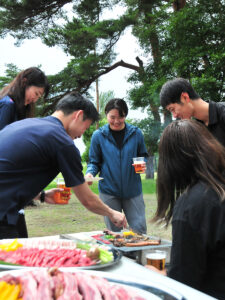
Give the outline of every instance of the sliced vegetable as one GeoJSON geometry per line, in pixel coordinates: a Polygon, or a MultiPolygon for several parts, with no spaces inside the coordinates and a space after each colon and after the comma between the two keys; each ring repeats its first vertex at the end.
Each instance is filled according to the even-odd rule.
{"type": "Polygon", "coordinates": [[[3,300],[14,300],[18,299],[18,296],[20,292],[21,288],[21,286],[17,284],[18,285],[12,284],[10,284],[6,282],[2,281],[1,283],[0,281],[0,299],[3,300]]]}
{"type": "Polygon", "coordinates": [[[19,240],[17,239],[16,238],[13,242],[9,243],[0,244],[0,249],[8,252],[9,251],[14,251],[21,247],[23,247],[23,245],[17,241],[19,240]]]}
{"type": "Polygon", "coordinates": [[[114,239],[116,237],[113,235],[105,235],[104,237],[107,239],[114,239]]]}
{"type": "Polygon", "coordinates": [[[112,252],[107,250],[105,250],[99,247],[100,254],[99,258],[100,258],[102,264],[108,263],[112,261],[113,261],[114,257],[112,252]]]}
{"type": "Polygon", "coordinates": [[[86,250],[88,251],[91,247],[91,245],[87,243],[78,243],[76,244],[77,248],[81,249],[86,250]]]}
{"type": "Polygon", "coordinates": [[[21,265],[13,263],[8,262],[1,260],[0,261],[0,265],[8,265],[17,266],[21,266],[21,265]]]}
{"type": "Polygon", "coordinates": [[[127,237],[128,236],[134,236],[135,234],[135,233],[131,231],[126,231],[128,232],[123,232],[123,236],[127,237]]]}

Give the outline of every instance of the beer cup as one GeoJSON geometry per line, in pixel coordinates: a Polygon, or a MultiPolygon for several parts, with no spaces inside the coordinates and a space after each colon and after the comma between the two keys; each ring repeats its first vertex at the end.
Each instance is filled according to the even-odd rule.
{"type": "Polygon", "coordinates": [[[150,252],[146,254],[147,265],[151,265],[155,267],[160,270],[164,270],[165,268],[166,255],[166,251],[155,250],[155,251],[150,252]]]}
{"type": "Polygon", "coordinates": [[[56,191],[54,197],[55,203],[60,204],[68,204],[69,199],[68,194],[70,194],[71,190],[70,188],[65,186],[65,183],[63,178],[57,178],[56,183],[57,181],[57,188],[59,188],[63,189],[63,191],[57,192],[56,191]]]}
{"type": "Polygon", "coordinates": [[[146,164],[144,160],[144,157],[135,157],[137,158],[133,158],[133,165],[135,169],[135,172],[139,174],[141,174],[145,173],[146,164]]]}

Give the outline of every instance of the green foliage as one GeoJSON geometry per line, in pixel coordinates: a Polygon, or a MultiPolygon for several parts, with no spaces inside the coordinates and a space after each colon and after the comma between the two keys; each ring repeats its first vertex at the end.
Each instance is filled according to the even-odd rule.
{"type": "Polygon", "coordinates": [[[152,156],[158,151],[158,147],[159,137],[163,129],[161,122],[158,122],[154,120],[155,119],[149,117],[149,118],[144,119],[140,120],[133,120],[133,123],[141,129],[144,136],[145,143],[148,150],[149,155],[152,156]]]}
{"type": "Polygon", "coordinates": [[[225,38],[224,23],[224,12],[225,5],[224,1],[211,1],[210,4],[205,0],[197,1],[189,1],[183,9],[175,12],[169,7],[170,3],[165,4],[163,1],[125,1],[128,7],[133,9],[133,14],[139,16],[136,23],[133,27],[133,33],[137,38],[141,46],[147,55],[151,52],[152,56],[150,56],[145,68],[145,76],[140,77],[137,73],[130,76],[129,81],[136,84],[142,80],[141,85],[131,90],[129,95],[134,107],[150,105],[152,103],[156,104],[154,97],[156,93],[158,94],[163,83],[168,79],[179,76],[182,76],[192,80],[201,97],[206,100],[212,99],[216,101],[222,101],[224,94],[224,62],[225,51],[224,42],[225,38]]]}
{"type": "MultiPolygon", "coordinates": [[[[157,143],[163,126],[162,113],[159,107],[159,93],[162,85],[166,80],[180,76],[190,79],[200,96],[205,100],[223,101],[225,90],[224,80],[225,66],[225,32],[224,28],[225,20],[225,0],[216,0],[212,1],[200,0],[186,1],[186,5],[182,9],[176,10],[172,5],[177,1],[152,0],[100,0],[96,1],[88,0],[60,0],[52,1],[48,0],[10,1],[1,1],[0,20],[0,36],[10,33],[21,40],[25,38],[40,37],[47,46],[60,46],[71,59],[65,69],[53,76],[48,77],[53,86],[47,103],[41,103],[43,110],[38,106],[38,114],[46,115],[53,111],[55,105],[62,95],[74,90],[87,94],[92,83],[101,76],[112,70],[111,66],[115,61],[115,46],[127,28],[131,28],[133,34],[136,38],[142,50],[136,58],[138,64],[127,80],[134,86],[130,90],[128,95],[132,108],[147,108],[149,118],[140,125],[144,132],[146,144],[150,144],[153,152],[157,150],[157,143]],[[105,9],[112,10],[118,4],[125,9],[120,16],[105,17],[105,9]],[[71,4],[69,9],[65,4],[71,4]],[[67,7],[67,11],[63,8],[67,7]]],[[[85,142],[89,148],[90,139],[85,142]]],[[[6,84],[1,77],[1,83],[6,84]]],[[[87,152],[84,159],[88,159],[87,152]]]]}
{"type": "Polygon", "coordinates": [[[20,41],[26,38],[31,38],[39,36],[44,32],[48,26],[54,26],[56,21],[59,17],[63,18],[63,12],[62,7],[66,4],[71,2],[71,0],[28,0],[19,1],[11,0],[5,0],[1,1],[0,20],[0,32],[1,36],[5,36],[9,31],[14,36],[20,41]]]}
{"type": "Polygon", "coordinates": [[[162,46],[165,49],[163,63],[165,67],[170,69],[169,76],[182,76],[191,79],[196,89],[204,100],[209,100],[222,101],[224,90],[224,81],[223,77],[224,71],[224,65],[225,49],[224,45],[225,35],[224,27],[225,17],[223,12],[225,5],[224,1],[213,1],[209,2],[202,0],[200,1],[191,1],[180,11],[175,14],[168,20],[167,25],[164,29],[167,33],[166,39],[162,41],[162,46]]]}
{"type": "Polygon", "coordinates": [[[101,119],[104,119],[105,115],[105,111],[104,110],[106,105],[108,101],[114,98],[115,98],[115,96],[114,91],[110,91],[106,92],[100,93],[99,98],[99,113],[101,117],[101,119]]]}
{"type": "Polygon", "coordinates": [[[16,65],[12,64],[7,64],[6,67],[7,67],[5,72],[5,76],[0,77],[0,89],[1,89],[5,86],[9,84],[16,76],[20,71],[17,67],[16,65]]]}

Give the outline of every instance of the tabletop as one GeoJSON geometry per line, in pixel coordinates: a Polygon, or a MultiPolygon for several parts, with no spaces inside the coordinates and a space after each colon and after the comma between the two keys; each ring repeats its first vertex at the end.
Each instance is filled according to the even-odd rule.
{"type": "MultiPolygon", "coordinates": [[[[188,286],[183,284],[168,277],[154,272],[150,270],[139,264],[134,260],[123,256],[119,262],[109,267],[106,267],[97,272],[114,275],[116,279],[118,277],[126,279],[126,281],[132,281],[137,282],[151,286],[168,292],[173,295],[178,295],[177,299],[188,300],[198,299],[199,300],[211,300],[216,299],[188,286]]],[[[79,240],[90,240],[90,236],[99,233],[94,231],[92,232],[72,233],[73,236],[79,238],[79,240]]],[[[60,239],[59,235],[54,236],[47,236],[43,237],[31,238],[29,239],[60,239]]]]}

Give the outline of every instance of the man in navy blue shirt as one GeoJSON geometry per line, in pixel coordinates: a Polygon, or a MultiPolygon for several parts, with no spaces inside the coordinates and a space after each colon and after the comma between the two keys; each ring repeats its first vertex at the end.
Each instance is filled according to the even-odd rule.
{"type": "MultiPolygon", "coordinates": [[[[65,180],[66,186],[71,187],[79,200],[87,209],[99,215],[108,216],[113,223],[119,227],[125,225],[126,221],[123,214],[116,211],[110,208],[101,201],[89,188],[83,176],[81,160],[79,151],[74,144],[73,140],[81,136],[92,123],[98,120],[99,116],[97,111],[91,101],[86,99],[78,93],[71,93],[60,100],[56,107],[56,111],[50,116],[43,118],[37,118],[25,119],[11,124],[0,131],[0,238],[12,238],[19,237],[16,226],[18,215],[18,210],[23,207],[32,199],[40,197],[41,191],[61,172],[65,180]]],[[[46,191],[45,202],[54,204],[54,193],[51,191],[46,191]]]]}

